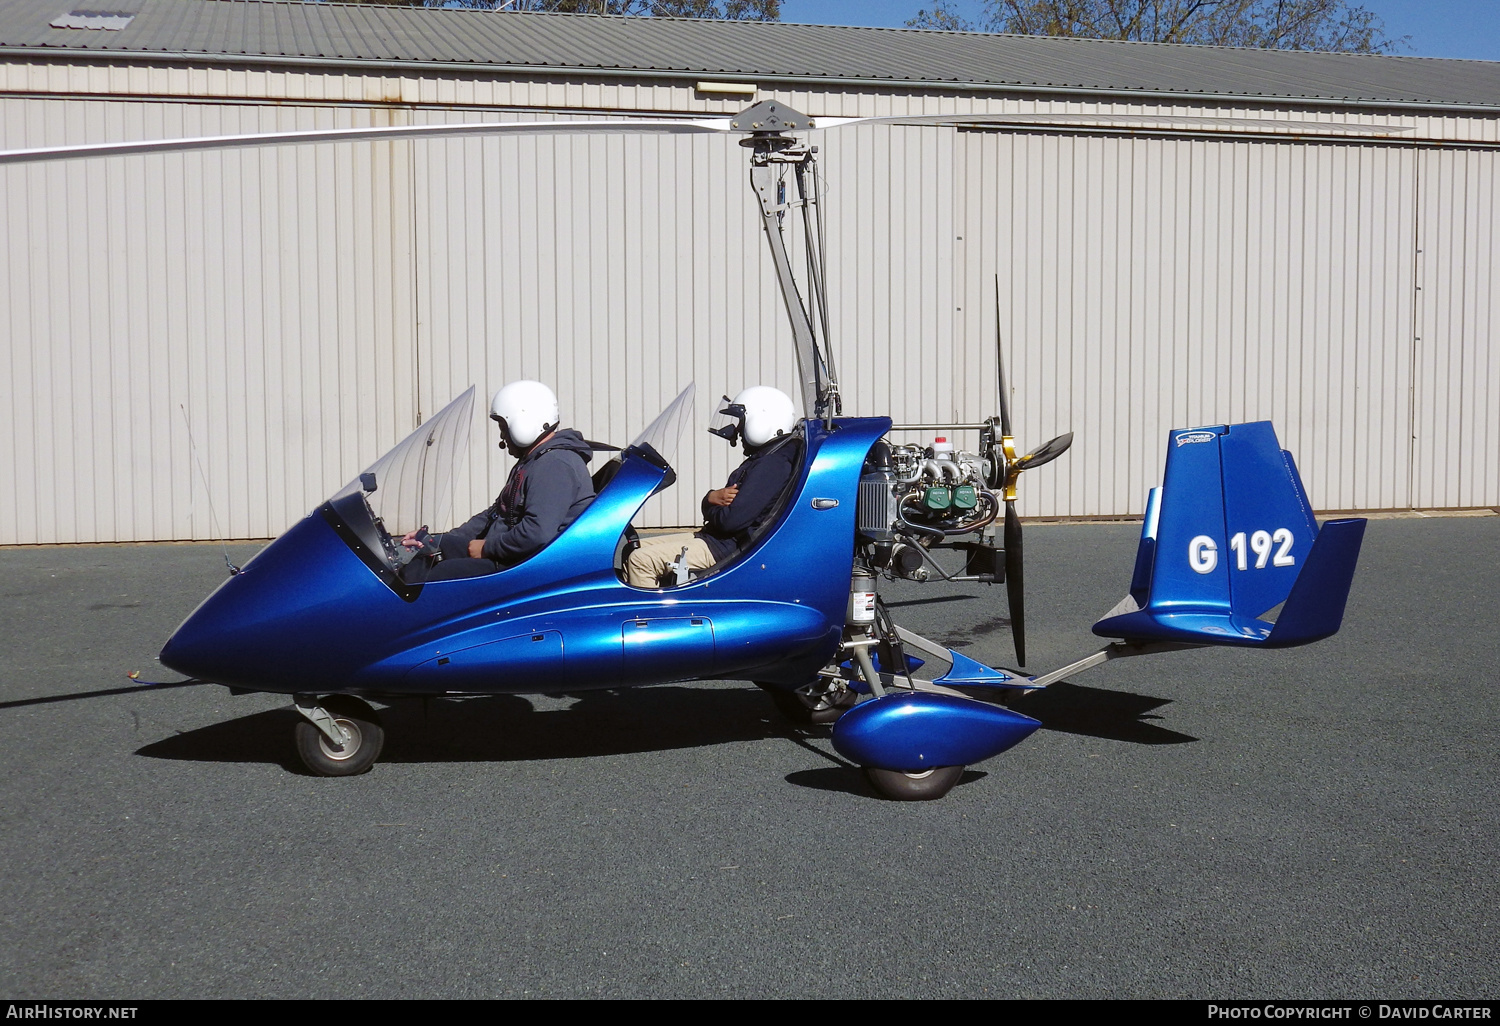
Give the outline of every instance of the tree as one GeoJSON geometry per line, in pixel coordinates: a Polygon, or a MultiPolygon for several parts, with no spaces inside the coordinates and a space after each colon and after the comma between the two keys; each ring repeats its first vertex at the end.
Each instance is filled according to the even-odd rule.
{"type": "Polygon", "coordinates": [[[414,6],[516,11],[598,14],[626,16],[641,16],[776,21],[780,18],[780,0],[346,0],[344,1],[393,6],[414,6]]]}
{"type": "Polygon", "coordinates": [[[1382,19],[1351,0],[984,0],[989,13],[978,26],[959,15],[949,0],[937,0],[934,7],[922,10],[907,24],[911,27],[956,30],[984,30],[1011,33],[1279,49],[1387,53],[1406,46],[1408,37],[1393,40],[1386,36],[1382,19]]]}

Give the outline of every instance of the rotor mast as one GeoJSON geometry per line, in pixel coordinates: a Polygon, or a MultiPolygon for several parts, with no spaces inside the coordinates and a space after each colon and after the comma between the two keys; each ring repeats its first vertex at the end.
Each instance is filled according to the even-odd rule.
{"type": "Polygon", "coordinates": [[[814,149],[787,133],[814,128],[813,119],[777,101],[767,100],[751,106],[731,120],[731,130],[746,133],[740,144],[750,150],[750,181],[761,211],[763,229],[772,257],[794,339],[804,417],[824,419],[839,415],[841,403],[827,333],[827,311],[820,208],[817,203],[814,149]],[[794,205],[786,195],[786,167],[792,167],[803,219],[808,257],[808,285],[812,308],[806,303],[794,277],[782,226],[784,214],[794,205]],[[823,335],[821,346],[817,335],[820,327],[823,335]],[[810,179],[813,195],[807,193],[810,179]]]}

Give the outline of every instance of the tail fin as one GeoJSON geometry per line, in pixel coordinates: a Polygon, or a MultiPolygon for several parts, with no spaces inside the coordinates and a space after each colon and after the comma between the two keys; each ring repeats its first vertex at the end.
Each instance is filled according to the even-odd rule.
{"type": "Polygon", "coordinates": [[[1130,639],[1276,647],[1305,644],[1332,635],[1339,629],[1365,527],[1365,520],[1332,520],[1319,529],[1290,453],[1281,450],[1270,422],[1171,431],[1164,484],[1151,492],[1129,595],[1092,628],[1097,635],[1130,639]]]}

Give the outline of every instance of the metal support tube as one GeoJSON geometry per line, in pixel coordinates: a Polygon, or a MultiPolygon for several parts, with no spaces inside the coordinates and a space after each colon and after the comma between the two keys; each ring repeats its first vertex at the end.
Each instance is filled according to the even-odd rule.
{"type": "Polygon", "coordinates": [[[881,675],[874,669],[873,662],[869,654],[869,647],[863,645],[854,649],[853,656],[872,692],[877,698],[885,696],[886,692],[881,679],[881,675]]]}
{"type": "MultiPolygon", "coordinates": [[[[1206,646],[1176,642],[1161,642],[1141,643],[1113,642],[1097,652],[1043,675],[1029,679],[1026,685],[1027,690],[1040,688],[1114,659],[1126,657],[1200,648],[1206,646]]],[[[902,642],[912,648],[951,662],[950,649],[897,625],[895,629],[902,642]]]]}
{"type": "MultiPolygon", "coordinates": [[[[777,200],[777,171],[768,163],[752,163],[750,174],[752,188],[759,202],[764,230],[793,334],[803,401],[803,416],[809,418],[820,417],[823,386],[812,322],[795,281],[778,217],[781,206],[777,200]]],[[[753,160],[759,160],[763,155],[758,149],[753,160]]]]}
{"type": "Polygon", "coordinates": [[[904,644],[940,658],[949,659],[950,650],[903,627],[895,625],[897,635],[904,644]]]}
{"type": "Polygon", "coordinates": [[[340,726],[332,716],[319,704],[319,700],[313,695],[295,695],[294,704],[297,711],[320,731],[334,744],[342,748],[352,740],[352,736],[340,726]]]}
{"type": "Polygon", "coordinates": [[[1136,643],[1114,642],[1098,652],[1043,675],[1031,679],[1031,687],[1040,688],[1116,658],[1154,654],[1165,652],[1200,648],[1205,646],[1187,643],[1169,642],[1136,643]]]}
{"type": "Polygon", "coordinates": [[[891,431],[904,430],[982,430],[987,427],[988,423],[917,423],[913,424],[892,424],[891,431]]]}

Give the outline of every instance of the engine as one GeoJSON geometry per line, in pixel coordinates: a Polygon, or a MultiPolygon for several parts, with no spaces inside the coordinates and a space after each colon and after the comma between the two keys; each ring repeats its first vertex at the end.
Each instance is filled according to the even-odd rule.
{"type": "Polygon", "coordinates": [[[995,520],[1002,508],[1001,500],[989,484],[1001,477],[993,457],[954,449],[940,437],[931,446],[877,443],[869,454],[860,480],[857,521],[859,535],[873,544],[872,563],[904,577],[925,579],[924,556],[911,546],[928,548],[947,539],[982,531],[995,520]]]}

